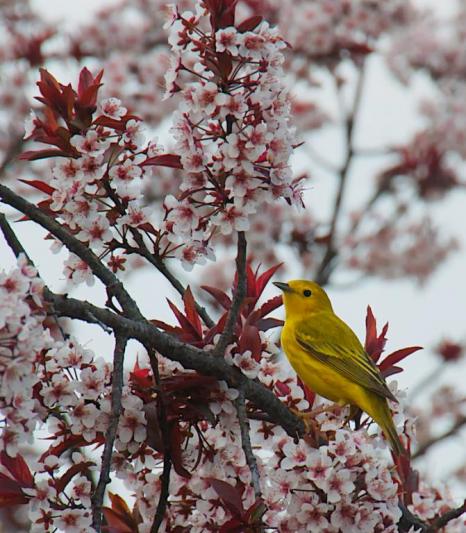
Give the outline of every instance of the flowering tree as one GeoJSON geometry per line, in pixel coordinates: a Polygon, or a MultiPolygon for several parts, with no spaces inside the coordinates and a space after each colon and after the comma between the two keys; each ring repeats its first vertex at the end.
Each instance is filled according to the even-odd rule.
{"type": "MultiPolygon", "coordinates": [[[[341,409],[314,410],[314,431],[308,432],[296,411],[311,411],[319,402],[282,361],[274,329],[283,323],[272,315],[281,305],[280,295],[265,301],[264,290],[284,259],[303,266],[302,274],[325,285],[341,270],[382,277],[411,277],[426,283],[435,266],[455,248],[419,206],[438,200],[462,184],[454,161],[466,157],[464,116],[465,56],[431,31],[431,21],[406,2],[268,0],[183,2],[169,9],[157,0],[128,0],[97,14],[95,21],[75,34],[61,35],[35,16],[26,1],[2,5],[4,77],[0,97],[3,105],[1,205],[44,229],[54,249],[66,249],[63,273],[69,287],[98,282],[105,289],[105,302],[81,300],[46,286],[5,214],[0,214],[0,229],[18,264],[0,275],[0,352],[2,432],[0,439],[0,503],[12,528],[41,532],[272,531],[352,532],[361,531],[463,531],[465,507],[414,469],[413,460],[464,425],[464,399],[452,389],[436,392],[431,407],[419,415],[421,440],[416,445],[413,414],[394,381],[389,385],[400,402],[391,405],[399,434],[410,455],[391,458],[381,433],[363,416],[341,409]],[[441,97],[425,107],[426,127],[404,146],[391,147],[392,161],[373,179],[373,191],[358,213],[344,219],[342,205],[353,163],[359,155],[354,138],[369,60],[382,52],[396,75],[407,83],[412,72],[422,68],[429,73],[441,97]],[[321,76],[333,84],[341,104],[345,153],[341,167],[303,145],[317,164],[336,175],[338,184],[329,223],[319,222],[303,204],[320,201],[305,191],[308,175],[294,176],[289,159],[307,133],[324,129],[330,118],[309,96],[321,76]],[[181,303],[168,302],[176,325],[145,315],[125,285],[126,275],[144,267],[158,272],[180,295],[181,303]],[[113,337],[113,355],[98,356],[81,341],[66,319],[94,324],[113,337]],[[52,65],[72,59],[81,66],[77,83],[62,84],[50,72],[52,65]],[[432,435],[425,421],[448,410],[454,415],[451,427],[441,437],[432,435]],[[162,144],[143,133],[171,116],[173,140],[162,144]],[[15,118],[29,114],[29,82],[41,65],[37,99],[24,131],[15,118]],[[191,290],[176,273],[177,263],[193,273],[191,290]],[[135,364],[123,364],[134,349],[131,339],[140,343],[135,364]],[[232,249],[236,256],[234,270],[226,262],[232,249]],[[121,496],[112,488],[118,482],[126,487],[121,496]],[[345,98],[354,85],[349,111],[345,98]],[[165,10],[167,36],[160,23],[165,10]]],[[[420,348],[408,346],[383,357],[387,325],[379,331],[370,307],[366,317],[366,350],[386,377],[402,371],[398,364],[420,348]]],[[[436,349],[446,363],[461,358],[462,345],[444,340],[436,349]]],[[[464,12],[447,29],[464,41],[464,12]]]]}

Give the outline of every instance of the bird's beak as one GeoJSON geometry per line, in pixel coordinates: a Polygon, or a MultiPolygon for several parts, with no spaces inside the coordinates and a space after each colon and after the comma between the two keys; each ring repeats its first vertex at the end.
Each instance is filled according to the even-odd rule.
{"type": "Polygon", "coordinates": [[[284,292],[292,292],[292,290],[290,286],[286,283],[280,282],[273,282],[274,285],[284,292]]]}

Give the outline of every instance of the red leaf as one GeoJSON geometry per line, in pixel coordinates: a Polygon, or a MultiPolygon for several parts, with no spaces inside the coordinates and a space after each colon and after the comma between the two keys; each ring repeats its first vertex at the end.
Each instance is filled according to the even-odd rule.
{"type": "Polygon", "coordinates": [[[96,105],[97,95],[98,91],[102,84],[100,83],[103,75],[103,70],[100,71],[98,75],[94,78],[90,71],[85,67],[80,71],[78,86],[78,90],[79,102],[80,106],[85,107],[93,107],[96,105]]]}
{"type": "Polygon", "coordinates": [[[274,328],[283,326],[285,321],[271,317],[267,317],[269,318],[264,318],[257,321],[255,325],[260,331],[264,331],[264,332],[274,328]]]}
{"type": "Polygon", "coordinates": [[[173,464],[174,469],[179,476],[186,478],[190,478],[191,474],[184,468],[183,463],[183,451],[185,438],[184,434],[176,422],[172,427],[170,433],[170,454],[173,464]]]}
{"type": "Polygon", "coordinates": [[[404,370],[400,367],[396,366],[392,366],[384,370],[380,370],[382,375],[385,379],[392,375],[394,375],[402,372],[404,370]]]}
{"type": "MultiPolygon", "coordinates": [[[[256,276],[251,268],[250,264],[248,263],[246,268],[247,288],[247,293],[246,293],[248,297],[254,297],[255,299],[254,304],[260,294],[257,294],[256,276]]],[[[235,288],[237,285],[237,272],[235,278],[235,288]]]]}
{"type": "Polygon", "coordinates": [[[190,287],[188,286],[183,295],[183,299],[185,307],[185,312],[188,319],[197,332],[200,339],[202,339],[202,326],[200,318],[196,309],[194,298],[191,291],[190,287]]]}
{"type": "Polygon", "coordinates": [[[309,403],[309,408],[313,407],[316,395],[317,394],[304,384],[304,382],[298,376],[298,383],[304,392],[304,395],[306,399],[309,403]]]}
{"type": "Polygon", "coordinates": [[[13,493],[22,494],[21,488],[17,481],[13,480],[8,476],[0,472],[0,496],[4,494],[9,494],[13,493]]]}
{"type": "Polygon", "coordinates": [[[242,518],[244,515],[245,511],[242,504],[242,496],[239,490],[228,483],[218,479],[212,478],[206,478],[206,479],[217,493],[224,504],[234,516],[242,518]]]}
{"type": "Polygon", "coordinates": [[[51,149],[44,149],[46,150],[30,151],[26,151],[21,154],[17,159],[31,161],[43,159],[53,157],[58,157],[63,156],[67,157],[70,155],[66,152],[61,150],[51,149]]]}
{"type": "Polygon", "coordinates": [[[179,327],[170,325],[165,323],[165,322],[154,319],[150,319],[149,322],[159,328],[176,336],[178,336],[182,334],[183,330],[179,327]]]}
{"type": "Polygon", "coordinates": [[[280,396],[286,396],[290,394],[291,393],[291,389],[290,388],[287,384],[283,382],[278,380],[275,384],[275,387],[278,391],[280,396]]]}
{"type": "Polygon", "coordinates": [[[202,340],[202,335],[199,334],[195,327],[181,311],[168,299],[167,300],[168,304],[175,315],[183,331],[182,330],[183,335],[188,334],[188,339],[191,338],[194,340],[202,340]]]}
{"type": "Polygon", "coordinates": [[[423,348],[419,346],[412,346],[414,347],[409,347],[397,350],[389,355],[380,363],[379,368],[383,370],[393,365],[395,365],[410,355],[417,351],[423,348]]]}
{"type": "Polygon", "coordinates": [[[376,362],[378,361],[384,349],[387,339],[385,338],[388,328],[388,323],[385,324],[379,336],[377,336],[376,321],[371,309],[368,305],[366,319],[366,332],[365,349],[369,356],[376,362]]]}
{"type": "Polygon", "coordinates": [[[213,287],[207,286],[201,286],[201,288],[210,294],[224,309],[229,310],[231,306],[231,299],[224,292],[219,289],[213,287]]]}
{"type": "Polygon", "coordinates": [[[9,456],[3,449],[0,455],[0,461],[3,466],[8,470],[13,477],[19,484],[22,488],[32,488],[34,485],[34,480],[32,475],[27,464],[21,455],[18,454],[17,456],[13,458],[9,456]]]}
{"type": "Polygon", "coordinates": [[[140,166],[150,166],[148,165],[156,166],[161,166],[173,168],[182,169],[183,167],[181,163],[181,159],[180,156],[172,154],[163,154],[149,158],[140,164],[140,166]]]}
{"type": "Polygon", "coordinates": [[[259,331],[257,327],[253,325],[245,324],[238,343],[238,347],[241,354],[248,350],[251,351],[252,357],[257,361],[259,361],[262,351],[262,342],[260,336],[259,331]]]}
{"type": "Polygon", "coordinates": [[[125,127],[126,120],[116,119],[111,118],[106,116],[98,116],[93,122],[92,124],[106,127],[118,131],[124,131],[125,127]]]}
{"type": "Polygon", "coordinates": [[[283,263],[279,263],[262,273],[257,279],[256,283],[257,297],[260,297],[265,287],[271,278],[280,267],[281,267],[283,263]]]}
{"type": "Polygon", "coordinates": [[[268,300],[261,306],[259,310],[260,312],[260,316],[263,317],[281,306],[283,303],[282,295],[278,295],[268,300]]]}
{"type": "Polygon", "coordinates": [[[129,377],[131,383],[138,385],[141,389],[146,389],[154,385],[152,374],[150,369],[146,368],[142,368],[139,366],[138,357],[129,377]]]}
{"type": "Polygon", "coordinates": [[[124,518],[111,509],[107,507],[102,507],[102,512],[108,525],[104,530],[108,533],[134,533],[137,529],[137,524],[127,524],[124,518]]]}
{"type": "Polygon", "coordinates": [[[237,26],[237,28],[238,32],[243,33],[254,30],[262,21],[263,17],[258,15],[254,15],[247,19],[237,26]]]}
{"type": "Polygon", "coordinates": [[[58,493],[61,493],[65,488],[74,476],[80,473],[82,473],[89,469],[92,466],[96,463],[90,462],[77,463],[70,467],[56,482],[55,487],[58,493]]]}
{"type": "Polygon", "coordinates": [[[42,181],[38,180],[28,180],[20,179],[18,180],[49,195],[51,195],[55,190],[55,188],[42,181]]]}
{"type": "Polygon", "coordinates": [[[138,530],[138,525],[135,521],[129,508],[124,500],[119,496],[110,492],[109,493],[109,497],[113,508],[103,507],[102,510],[108,525],[106,529],[109,533],[132,533],[138,530]]]}
{"type": "Polygon", "coordinates": [[[366,327],[365,349],[368,354],[371,354],[372,350],[372,346],[375,344],[377,336],[376,327],[376,320],[369,305],[367,308],[366,321],[365,319],[366,327]]]}
{"type": "Polygon", "coordinates": [[[51,446],[47,451],[43,453],[39,460],[41,462],[50,455],[55,455],[58,457],[67,450],[72,448],[88,446],[100,441],[93,442],[89,442],[84,439],[81,435],[73,435],[67,438],[62,442],[54,446],[51,446]]]}
{"type": "Polygon", "coordinates": [[[209,330],[206,334],[204,338],[204,344],[210,344],[215,336],[216,335],[222,332],[223,332],[227,318],[228,314],[226,311],[221,317],[218,323],[209,330]]]}
{"type": "Polygon", "coordinates": [[[18,505],[25,504],[29,502],[29,498],[21,494],[9,493],[0,493],[0,507],[10,507],[18,505]]]}

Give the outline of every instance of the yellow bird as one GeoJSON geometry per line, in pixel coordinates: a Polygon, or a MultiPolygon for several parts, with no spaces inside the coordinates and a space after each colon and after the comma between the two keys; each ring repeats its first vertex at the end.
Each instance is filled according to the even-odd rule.
{"type": "Polygon", "coordinates": [[[318,394],[343,406],[348,404],[358,407],[369,415],[382,429],[396,455],[406,453],[397,434],[387,400],[397,401],[374,363],[351,328],[334,313],[330,300],[325,291],[315,282],[303,280],[294,280],[287,283],[277,282],[273,283],[283,292],[286,317],[281,336],[282,346],[291,364],[304,383],[318,394]]]}

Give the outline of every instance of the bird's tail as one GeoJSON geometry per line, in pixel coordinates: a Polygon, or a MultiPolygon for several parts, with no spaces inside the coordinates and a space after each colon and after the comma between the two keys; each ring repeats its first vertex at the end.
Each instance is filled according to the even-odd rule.
{"type": "Polygon", "coordinates": [[[397,433],[389,407],[386,399],[378,396],[377,401],[377,406],[374,413],[369,413],[375,421],[381,428],[385,436],[389,442],[392,450],[396,456],[408,454],[406,450],[403,446],[397,433]]]}

